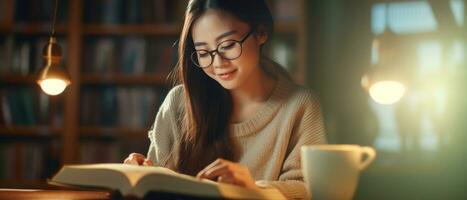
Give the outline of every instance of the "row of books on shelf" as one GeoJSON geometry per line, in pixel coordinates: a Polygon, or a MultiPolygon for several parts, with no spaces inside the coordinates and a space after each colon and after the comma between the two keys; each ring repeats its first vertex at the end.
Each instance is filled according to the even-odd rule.
{"type": "Polygon", "coordinates": [[[156,89],[149,86],[145,87],[139,87],[135,88],[131,87],[101,86],[103,87],[92,86],[94,87],[86,87],[82,90],[80,102],[81,104],[81,110],[80,120],[82,125],[87,126],[100,126],[138,128],[146,128],[151,126],[155,117],[158,108],[166,93],[163,89],[156,89]]]}
{"type": "Polygon", "coordinates": [[[42,92],[36,87],[31,86],[29,87],[3,88],[0,89],[0,94],[1,104],[0,109],[1,113],[0,118],[0,123],[7,126],[14,125],[50,125],[53,121],[54,125],[62,124],[62,115],[60,110],[63,106],[57,105],[52,106],[50,97],[42,92]]]}
{"type": "MultiPolygon", "coordinates": [[[[13,0],[14,12],[14,21],[23,23],[28,22],[50,22],[52,18],[51,14],[53,11],[55,5],[55,1],[49,0],[13,0]]],[[[58,4],[57,15],[57,22],[60,23],[66,22],[68,17],[69,0],[60,0],[58,4]]],[[[2,0],[3,2],[7,2],[6,0],[2,0]]]]}
{"type": "MultiPolygon", "coordinates": [[[[187,2],[186,0],[101,0],[97,1],[93,0],[85,0],[83,7],[83,17],[85,23],[117,24],[136,23],[180,23],[182,22],[187,2]]],[[[14,0],[14,20],[17,22],[50,22],[55,2],[48,0],[14,0]]],[[[298,10],[300,10],[300,0],[271,0],[271,8],[276,19],[283,21],[293,21],[298,19],[298,10]]],[[[68,20],[69,0],[61,0],[58,5],[57,16],[57,21],[62,24],[68,20]]],[[[0,1],[0,8],[8,9],[6,0],[0,1]]],[[[0,9],[0,23],[5,17],[6,11],[0,9]]]]}
{"type": "MultiPolygon", "coordinates": [[[[0,37],[0,75],[23,75],[32,74],[38,72],[41,68],[44,63],[42,52],[44,47],[48,41],[48,37],[12,36],[0,37]]],[[[59,37],[59,43],[62,49],[62,65],[64,65],[64,62],[67,58],[67,44],[65,40],[59,37]]]]}
{"type": "Polygon", "coordinates": [[[90,38],[86,40],[84,47],[84,65],[81,69],[86,73],[93,73],[112,72],[128,74],[138,74],[149,73],[168,74],[176,62],[176,52],[175,39],[171,38],[155,38],[133,37],[99,37],[97,38],[90,38]]]}
{"type": "Polygon", "coordinates": [[[0,158],[3,162],[0,162],[0,180],[36,180],[48,178],[58,167],[58,160],[57,153],[53,153],[53,147],[57,145],[52,142],[45,143],[33,142],[2,142],[0,145],[0,158]]]}
{"type": "Polygon", "coordinates": [[[146,136],[141,138],[125,140],[125,142],[119,141],[108,141],[88,140],[80,142],[79,151],[79,162],[84,164],[95,163],[121,163],[128,155],[133,152],[137,152],[143,154],[147,152],[149,145],[149,141],[146,136]]]}
{"type": "MultiPolygon", "coordinates": [[[[57,141],[40,142],[34,141],[15,142],[3,141],[0,144],[0,170],[0,180],[44,180],[51,177],[58,169],[60,157],[59,148],[57,141]]],[[[121,163],[129,153],[133,152],[146,153],[149,145],[147,137],[122,141],[108,141],[82,140],[79,142],[78,157],[78,163],[121,163]]]]}
{"type": "MultiPolygon", "coordinates": [[[[174,38],[115,37],[101,37],[97,38],[88,38],[85,43],[84,48],[84,62],[81,70],[86,73],[93,73],[110,72],[130,74],[136,74],[153,73],[166,74],[172,69],[176,62],[176,48],[174,38]]],[[[24,75],[36,73],[39,71],[44,63],[42,55],[43,48],[47,43],[48,37],[10,36],[0,37],[0,75],[24,75]]],[[[67,43],[65,39],[59,38],[59,43],[62,48],[62,64],[64,67],[67,57],[67,43]]]]}
{"type": "MultiPolygon", "coordinates": [[[[181,24],[183,20],[185,10],[187,6],[187,0],[104,0],[100,1],[90,0],[86,0],[84,8],[84,22],[89,23],[116,24],[135,23],[176,23],[181,24]]],[[[273,0],[272,2],[271,9],[275,18],[281,21],[296,21],[299,17],[297,12],[301,9],[300,0],[273,0]]]]}
{"type": "Polygon", "coordinates": [[[136,23],[181,23],[182,21],[184,12],[187,4],[187,0],[102,0],[98,1],[92,0],[86,0],[84,4],[84,19],[85,23],[115,24],[136,23]]]}

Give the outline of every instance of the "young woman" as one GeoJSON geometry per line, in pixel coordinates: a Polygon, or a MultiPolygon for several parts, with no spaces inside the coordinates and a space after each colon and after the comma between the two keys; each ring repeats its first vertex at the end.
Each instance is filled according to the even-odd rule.
{"type": "Polygon", "coordinates": [[[159,110],[152,128],[149,132],[150,145],[147,158],[140,154],[131,153],[124,163],[143,165],[155,165],[170,168],[181,173],[251,188],[276,187],[290,199],[302,199],[308,197],[303,180],[300,163],[300,146],[305,145],[326,143],[319,103],[315,95],[308,90],[294,84],[281,66],[262,56],[262,48],[273,33],[273,18],[264,0],[189,0],[183,28],[179,42],[179,61],[174,74],[180,84],[170,91],[159,110]]]}

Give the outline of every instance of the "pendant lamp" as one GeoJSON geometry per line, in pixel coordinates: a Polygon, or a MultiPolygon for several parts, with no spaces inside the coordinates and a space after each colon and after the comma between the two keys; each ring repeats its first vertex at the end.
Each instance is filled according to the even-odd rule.
{"type": "Polygon", "coordinates": [[[361,82],[362,86],[369,94],[374,101],[380,104],[392,104],[397,102],[402,98],[406,91],[405,81],[406,79],[402,61],[400,61],[398,40],[395,33],[386,25],[388,21],[388,13],[389,11],[386,4],[385,15],[385,28],[382,34],[378,35],[373,41],[373,48],[377,50],[378,54],[378,63],[365,73],[362,77],[361,82]]]}
{"type": "Polygon", "coordinates": [[[39,73],[39,76],[37,82],[41,88],[46,94],[51,95],[56,95],[61,94],[70,83],[70,78],[67,72],[60,66],[62,58],[62,52],[61,48],[58,44],[55,35],[55,26],[57,14],[58,4],[58,0],[55,0],[55,3],[53,17],[51,32],[49,40],[46,46],[44,47],[42,52],[45,65],[39,73]]]}

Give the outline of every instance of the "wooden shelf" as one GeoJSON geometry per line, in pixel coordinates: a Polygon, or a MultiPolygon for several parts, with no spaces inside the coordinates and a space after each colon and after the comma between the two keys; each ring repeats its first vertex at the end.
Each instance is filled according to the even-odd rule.
{"type": "MultiPolygon", "coordinates": [[[[50,33],[51,29],[51,24],[49,23],[16,23],[13,28],[4,27],[8,29],[5,30],[11,29],[12,33],[27,34],[44,34],[48,35],[50,33]]],[[[62,24],[57,24],[55,27],[55,32],[59,34],[68,32],[68,27],[62,24]]]]}
{"type": "Polygon", "coordinates": [[[0,137],[5,138],[5,137],[10,138],[41,138],[46,139],[60,136],[60,132],[63,131],[59,128],[54,128],[46,126],[6,126],[2,125],[1,127],[0,125],[0,137]]]}
{"type": "MultiPolygon", "coordinates": [[[[128,25],[104,25],[88,24],[83,26],[83,34],[92,35],[127,35],[131,34],[142,35],[176,35],[180,34],[182,27],[176,25],[164,24],[155,25],[153,24],[128,25]]],[[[276,25],[275,32],[282,34],[296,34],[298,29],[298,25],[296,23],[280,22],[276,25]]]]}
{"type": "Polygon", "coordinates": [[[92,139],[108,139],[129,138],[146,138],[147,133],[148,129],[146,128],[138,128],[116,127],[106,127],[86,126],[81,126],[79,131],[80,135],[81,138],[92,139]]]}
{"type": "Polygon", "coordinates": [[[81,80],[82,84],[144,84],[165,86],[169,84],[167,84],[167,80],[165,75],[155,74],[127,75],[125,74],[83,74],[81,80]]]}
{"type": "Polygon", "coordinates": [[[157,24],[159,25],[151,24],[143,24],[121,25],[106,25],[86,24],[83,28],[83,34],[92,35],[129,35],[127,34],[136,35],[178,35],[181,31],[181,26],[168,24],[157,24]]]}
{"type": "Polygon", "coordinates": [[[21,84],[36,84],[37,78],[39,76],[32,74],[30,75],[16,75],[0,76],[0,83],[21,84]]]}

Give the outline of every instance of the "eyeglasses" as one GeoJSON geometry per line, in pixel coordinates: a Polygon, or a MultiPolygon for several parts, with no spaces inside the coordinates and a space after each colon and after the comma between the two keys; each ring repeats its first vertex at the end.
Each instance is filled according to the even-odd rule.
{"type": "Polygon", "coordinates": [[[235,40],[227,40],[220,43],[218,45],[216,49],[211,51],[207,50],[196,50],[192,52],[191,57],[192,62],[197,66],[202,68],[206,68],[210,66],[213,63],[215,54],[217,54],[222,58],[228,60],[232,60],[236,59],[241,56],[242,50],[242,45],[245,40],[250,36],[253,31],[251,29],[244,37],[244,38],[239,41],[235,40]]]}

